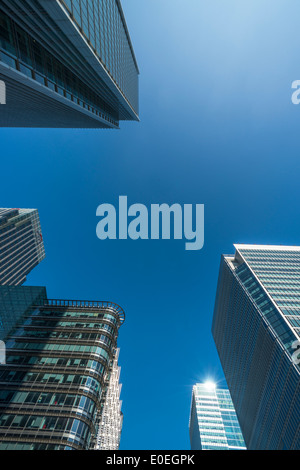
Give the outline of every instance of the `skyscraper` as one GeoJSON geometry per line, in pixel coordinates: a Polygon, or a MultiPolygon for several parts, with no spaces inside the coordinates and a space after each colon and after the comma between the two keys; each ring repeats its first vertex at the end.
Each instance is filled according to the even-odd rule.
{"type": "Polygon", "coordinates": [[[45,255],[43,240],[38,212],[36,209],[6,209],[0,208],[0,285],[19,285],[25,282],[27,274],[39,263],[44,259],[45,255]]]}
{"type": "Polygon", "coordinates": [[[4,82],[6,90],[6,104],[1,106],[0,125],[6,127],[49,127],[118,128],[119,120],[138,120],[138,67],[120,0],[32,0],[14,1],[2,0],[0,8],[0,80],[4,82]]]}
{"type": "MultiPolygon", "coordinates": [[[[0,450],[64,450],[68,449],[83,450],[96,449],[102,433],[106,435],[111,433],[112,425],[111,421],[107,432],[106,423],[102,423],[102,413],[106,408],[107,394],[111,404],[119,406],[119,396],[108,392],[115,384],[115,377],[111,380],[117,357],[117,344],[118,330],[124,320],[124,311],[117,305],[110,302],[58,300],[48,300],[45,292],[29,306],[24,303],[24,313],[6,339],[6,364],[0,366],[0,450]]],[[[120,423],[116,420],[116,434],[118,438],[114,440],[115,449],[119,447],[120,435],[120,423]]],[[[18,286],[18,290],[34,290],[34,296],[37,288],[18,286]]]]}
{"type": "Polygon", "coordinates": [[[6,338],[9,333],[19,320],[25,313],[26,311],[31,309],[33,305],[43,303],[46,298],[46,289],[43,287],[15,286],[0,286],[0,340],[6,338]]]}
{"type": "Polygon", "coordinates": [[[121,410],[121,402],[120,400],[121,386],[119,382],[120,374],[120,368],[118,364],[119,349],[117,349],[111,362],[110,371],[107,378],[107,385],[104,400],[104,404],[99,423],[99,429],[98,431],[96,449],[99,450],[111,450],[118,449],[121,435],[123,420],[123,414],[121,410]]]}
{"type": "Polygon", "coordinates": [[[190,419],[189,427],[191,448],[193,450],[246,450],[244,441],[233,404],[228,389],[222,389],[217,387],[214,383],[207,382],[205,383],[199,383],[193,386],[190,419]]]}
{"type": "Polygon", "coordinates": [[[300,375],[298,347],[300,336],[300,247],[248,245],[235,245],[235,254],[223,256],[221,262],[212,329],[214,338],[227,382],[245,440],[248,449],[276,450],[283,449],[300,449],[300,375]]]}

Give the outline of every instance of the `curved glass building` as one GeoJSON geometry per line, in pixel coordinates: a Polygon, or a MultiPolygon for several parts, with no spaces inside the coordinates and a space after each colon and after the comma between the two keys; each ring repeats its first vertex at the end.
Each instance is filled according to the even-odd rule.
{"type": "MultiPolygon", "coordinates": [[[[118,356],[117,343],[118,331],[124,320],[124,312],[118,305],[108,302],[75,301],[65,300],[48,300],[44,291],[44,298],[26,308],[22,317],[5,340],[6,350],[6,364],[0,366],[0,450],[19,450],[85,450],[98,448],[102,433],[107,436],[115,425],[117,439],[114,440],[114,448],[118,449],[122,419],[119,403],[119,393],[112,394],[111,389],[117,385],[113,371],[118,356]],[[108,431],[102,418],[109,387],[110,402],[116,401],[115,406],[116,412],[111,417],[108,431]]],[[[13,289],[33,289],[35,288],[19,286],[13,289]]]]}

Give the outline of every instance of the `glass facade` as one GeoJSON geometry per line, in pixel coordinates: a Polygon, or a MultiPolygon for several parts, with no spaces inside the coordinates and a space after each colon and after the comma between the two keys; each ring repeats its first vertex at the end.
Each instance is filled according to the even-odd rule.
{"type": "Polygon", "coordinates": [[[220,389],[213,385],[212,384],[197,384],[193,387],[191,411],[189,428],[190,434],[191,450],[245,450],[246,448],[237,417],[231,398],[229,391],[226,389],[220,389]]]}
{"type": "Polygon", "coordinates": [[[300,283],[300,247],[247,245],[235,245],[236,251],[235,256],[222,256],[212,330],[225,375],[247,446],[251,449],[300,449],[300,403],[299,398],[300,376],[299,360],[295,360],[295,342],[299,341],[300,283]]]}
{"type": "Polygon", "coordinates": [[[43,302],[47,298],[46,293],[46,289],[43,287],[15,286],[0,286],[0,340],[4,339],[15,325],[19,318],[23,316],[26,311],[31,309],[32,304],[43,302]]]}
{"type": "Polygon", "coordinates": [[[99,59],[124,95],[128,98],[134,109],[138,112],[138,68],[136,60],[121,6],[120,1],[112,0],[59,0],[62,5],[66,8],[70,18],[78,27],[85,38],[91,46],[99,59]]]}
{"type": "Polygon", "coordinates": [[[250,269],[255,272],[255,276],[258,278],[257,284],[261,284],[261,297],[267,298],[269,296],[272,300],[272,308],[270,307],[267,313],[265,306],[263,311],[270,325],[277,334],[285,348],[292,354],[291,343],[300,337],[300,250],[265,250],[261,249],[259,250],[244,249],[240,248],[239,251],[245,260],[250,269]],[[276,311],[281,313],[276,315],[276,311]],[[272,310],[272,317],[270,313],[272,310]]]}
{"type": "Polygon", "coordinates": [[[7,126],[16,126],[25,121],[18,103],[22,95],[24,108],[30,111],[30,119],[39,127],[91,127],[117,128],[120,120],[138,120],[138,69],[122,8],[119,0],[63,1],[45,2],[41,0],[27,0],[11,2],[3,1],[0,8],[0,77],[5,81],[7,88],[8,105],[7,126]],[[39,111],[35,107],[35,102],[40,95],[39,111]],[[11,9],[11,3],[15,3],[16,9],[11,9]],[[14,88],[18,85],[18,95],[14,88]],[[29,93],[31,99],[26,100],[29,93]]]}
{"type": "Polygon", "coordinates": [[[45,255],[43,240],[38,212],[36,209],[6,209],[0,208],[0,285],[19,285],[25,282],[27,274],[44,259],[45,255]]]}
{"type": "MultiPolygon", "coordinates": [[[[106,302],[89,302],[50,300],[44,297],[34,300],[30,306],[24,305],[24,312],[5,339],[6,353],[6,364],[0,366],[0,449],[47,449],[51,450],[70,449],[95,449],[99,438],[99,426],[105,402],[114,360],[117,355],[117,344],[118,330],[124,319],[124,313],[120,307],[115,304],[106,302]]],[[[27,289],[21,285],[18,290],[27,289]]]]}

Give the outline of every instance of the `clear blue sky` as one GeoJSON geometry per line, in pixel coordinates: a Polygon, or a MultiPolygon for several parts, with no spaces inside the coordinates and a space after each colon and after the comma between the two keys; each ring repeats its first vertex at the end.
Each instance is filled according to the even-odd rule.
{"type": "Polygon", "coordinates": [[[124,424],[120,449],[189,449],[188,425],[192,385],[209,377],[225,385],[223,374],[211,335],[211,324],[221,253],[233,253],[233,243],[299,244],[300,107],[291,103],[291,82],[300,78],[299,44],[299,0],[187,0],[123,0],[124,9],[140,69],[140,123],[121,123],[120,131],[86,130],[0,130],[1,154],[1,207],[31,207],[39,209],[46,250],[46,259],[28,278],[28,285],[46,285],[49,298],[92,299],[113,300],[126,310],[126,321],[121,330],[119,338],[124,424]],[[138,202],[148,205],[154,203],[205,204],[205,245],[201,251],[185,251],[182,241],[109,240],[101,242],[96,236],[96,207],[103,202],[117,204],[119,195],[127,195],[129,204],[138,202]]]}

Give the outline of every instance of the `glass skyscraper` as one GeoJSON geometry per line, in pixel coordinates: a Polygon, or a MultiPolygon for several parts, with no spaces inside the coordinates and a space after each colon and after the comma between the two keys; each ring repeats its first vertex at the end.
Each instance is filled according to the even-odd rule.
{"type": "Polygon", "coordinates": [[[189,428],[191,448],[193,450],[246,450],[244,441],[235,410],[228,389],[223,389],[219,388],[213,383],[208,382],[206,383],[199,383],[193,386],[189,428]]]}
{"type": "Polygon", "coordinates": [[[44,259],[45,255],[44,246],[39,217],[37,209],[8,209],[0,208],[0,285],[6,285],[8,286],[19,285],[25,282],[27,274],[44,259]]]}
{"type": "Polygon", "coordinates": [[[2,0],[0,7],[0,78],[6,85],[6,105],[1,108],[0,125],[6,127],[45,127],[118,128],[120,120],[138,120],[138,67],[120,0],[2,0]]]}
{"type": "Polygon", "coordinates": [[[215,342],[246,444],[248,449],[275,450],[287,449],[289,450],[300,449],[300,352],[299,348],[300,330],[300,247],[289,246],[235,245],[235,254],[223,256],[221,262],[216,299],[212,330],[215,342]]]}
{"type": "Polygon", "coordinates": [[[23,302],[23,313],[5,339],[6,353],[6,363],[0,366],[0,450],[81,450],[98,449],[104,434],[106,443],[117,451],[119,445],[122,422],[122,415],[120,410],[119,389],[115,373],[118,355],[117,342],[119,328],[124,321],[124,312],[119,306],[111,302],[58,300],[48,300],[44,288],[18,286],[14,288],[19,291],[19,311],[22,307],[20,291],[26,290],[28,300],[31,291],[32,303],[23,302]],[[115,412],[110,413],[107,406],[108,402],[115,412]],[[108,441],[108,437],[113,435],[115,439],[108,441]],[[105,421],[103,412],[110,421],[105,421]]]}
{"type": "Polygon", "coordinates": [[[121,435],[123,420],[123,414],[121,411],[121,400],[120,402],[121,384],[119,383],[120,375],[120,368],[118,364],[119,348],[115,353],[111,363],[110,371],[107,378],[107,384],[104,401],[104,404],[99,423],[99,427],[97,439],[96,450],[111,450],[118,449],[121,435]]]}

